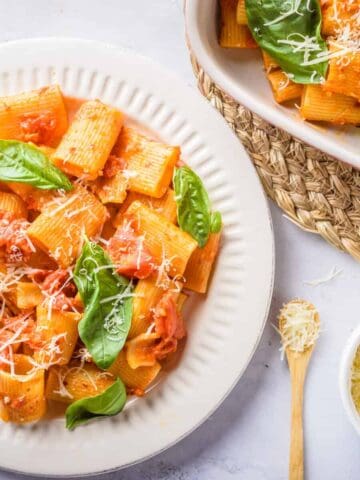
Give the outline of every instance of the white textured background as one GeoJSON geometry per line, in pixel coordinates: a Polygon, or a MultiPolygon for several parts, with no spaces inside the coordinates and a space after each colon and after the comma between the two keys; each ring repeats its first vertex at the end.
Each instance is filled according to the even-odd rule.
{"type": "MultiPolygon", "coordinates": [[[[273,305],[269,321],[258,349],[244,376],[229,397],[211,418],[190,436],[164,453],[139,465],[101,478],[105,480],[115,479],[128,480],[282,480],[287,478],[287,468],[289,433],[289,377],[286,364],[279,361],[278,337],[270,325],[282,303],[296,296],[302,296],[313,302],[320,311],[323,331],[311,363],[305,398],[306,478],[313,480],[356,480],[360,478],[360,441],[347,421],[340,401],[338,387],[338,365],[342,349],[349,334],[359,322],[360,298],[359,294],[360,267],[354,260],[330,247],[319,238],[301,231],[282,216],[282,212],[272,205],[277,255],[276,275],[273,305]],[[342,270],[342,275],[327,284],[316,287],[307,286],[303,282],[325,276],[335,266],[342,270]]],[[[68,36],[95,39],[120,45],[149,56],[176,72],[188,83],[195,86],[184,39],[184,28],[180,0],[20,0],[14,1],[0,0],[0,41],[43,36],[68,36]]],[[[14,475],[0,472],[0,480],[15,479],[14,475]]]]}

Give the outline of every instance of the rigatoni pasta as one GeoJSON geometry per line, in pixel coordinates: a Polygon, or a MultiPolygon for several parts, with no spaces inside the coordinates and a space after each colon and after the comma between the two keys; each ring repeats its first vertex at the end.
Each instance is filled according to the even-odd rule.
{"type": "MultiPolygon", "coordinates": [[[[113,155],[122,159],[125,163],[125,169],[128,176],[129,190],[153,197],[158,198],[162,197],[166,192],[169,186],[171,180],[174,167],[179,158],[180,151],[178,147],[169,146],[153,140],[137,132],[132,128],[124,127],[113,149],[113,155]]],[[[123,174],[120,170],[119,175],[123,174]]]]}
{"type": "Polygon", "coordinates": [[[26,103],[19,99],[28,99],[30,113],[39,106],[39,95],[48,95],[55,127],[45,143],[56,147],[43,146],[43,133],[31,137],[31,144],[23,140],[21,128],[12,124],[10,150],[18,162],[6,167],[6,178],[1,168],[2,152],[10,145],[0,138],[0,388],[0,418],[5,421],[22,423],[38,421],[57,404],[65,408],[66,425],[70,430],[93,418],[118,414],[124,407],[127,395],[143,396],[159,377],[164,361],[179,350],[186,337],[186,321],[182,308],[188,296],[183,287],[205,293],[218,249],[221,229],[220,212],[212,212],[207,192],[199,177],[180,159],[180,147],[168,145],[132,125],[121,112],[96,100],[85,101],[66,99],[65,104],[58,86],[15,97],[27,119],[26,103]],[[67,129],[67,108],[78,111],[67,129]]]}
{"type": "Polygon", "coordinates": [[[113,177],[107,178],[101,178],[97,180],[95,188],[96,193],[102,203],[106,204],[110,203],[121,204],[125,201],[127,195],[128,185],[128,181],[125,175],[121,171],[116,173],[113,177]]]}
{"type": "MultiPolygon", "coordinates": [[[[219,42],[222,47],[229,48],[257,48],[257,45],[253,38],[249,29],[246,24],[242,23],[237,23],[237,0],[221,0],[220,4],[221,6],[221,21],[219,42]]],[[[238,13],[240,21],[244,22],[243,11],[242,12],[242,5],[238,13]]]]}
{"type": "Polygon", "coordinates": [[[199,293],[205,293],[207,290],[208,283],[219,248],[220,238],[222,236],[218,233],[211,234],[205,247],[196,249],[191,256],[184,274],[186,281],[185,285],[187,289],[193,290],[199,293]]]}
{"type": "Polygon", "coordinates": [[[122,125],[122,116],[120,112],[96,100],[92,101],[86,102],[81,106],[68,130],[61,141],[53,156],[54,163],[67,173],[80,177],[85,177],[88,179],[94,179],[98,177],[109,155],[119,133],[122,125]]]}
{"type": "Polygon", "coordinates": [[[38,285],[37,285],[32,282],[25,282],[19,281],[16,286],[16,304],[19,309],[32,309],[43,302],[44,298],[41,290],[38,285]]]}
{"type": "Polygon", "coordinates": [[[0,415],[2,420],[6,422],[23,423],[27,423],[37,421],[44,415],[46,408],[44,387],[45,383],[44,377],[45,369],[38,369],[32,372],[32,364],[28,355],[15,354],[13,358],[14,366],[14,371],[12,372],[7,369],[0,370],[0,415]]]}
{"type": "Polygon", "coordinates": [[[113,223],[116,227],[120,225],[122,221],[123,216],[127,209],[134,201],[138,201],[149,207],[156,212],[162,215],[166,218],[172,223],[176,223],[177,219],[177,209],[176,202],[174,196],[174,192],[170,187],[163,196],[159,198],[155,198],[145,195],[134,192],[129,192],[125,200],[120,207],[116,216],[114,219],[113,223]]]}
{"type": "Polygon", "coordinates": [[[247,25],[248,23],[246,12],[245,4],[245,0],[240,0],[237,2],[236,13],[236,22],[240,25],[247,25]]]}
{"type": "Polygon", "coordinates": [[[79,253],[84,235],[91,237],[100,232],[107,216],[105,208],[94,195],[82,187],[78,186],[68,194],[56,198],[47,203],[42,212],[34,221],[30,226],[28,230],[28,235],[37,246],[53,257],[61,267],[66,267],[70,265],[79,253]]]}
{"type": "Polygon", "coordinates": [[[267,77],[270,83],[275,99],[278,103],[282,103],[288,101],[301,97],[303,89],[302,85],[292,82],[282,70],[278,69],[268,73],[267,77]]]}
{"type": "Polygon", "coordinates": [[[153,365],[132,369],[128,363],[124,351],[121,351],[114,363],[109,370],[113,375],[120,377],[128,388],[135,391],[139,395],[141,396],[148,386],[152,383],[159,373],[161,369],[161,365],[155,361],[153,365]]]}
{"type": "Polygon", "coordinates": [[[156,263],[160,266],[167,260],[168,265],[168,272],[170,276],[182,275],[185,271],[186,265],[192,253],[196,247],[196,242],[191,236],[170,222],[164,217],[140,202],[134,201],[126,211],[124,216],[126,220],[132,222],[135,229],[139,234],[144,236],[144,245],[147,246],[156,263]]]}
{"type": "Polygon", "coordinates": [[[357,17],[360,6],[359,0],[342,1],[336,0],[320,0],[323,19],[322,22],[322,32],[324,36],[336,36],[343,27],[347,24],[352,29],[358,28],[358,22],[357,17]]]}
{"type": "Polygon", "coordinates": [[[27,209],[24,201],[18,196],[14,194],[6,192],[0,192],[0,210],[8,212],[16,218],[27,218],[27,209]]]}
{"type": "Polygon", "coordinates": [[[102,371],[92,364],[86,364],[82,366],[76,363],[60,367],[52,366],[49,370],[49,376],[46,385],[45,395],[47,399],[64,403],[71,403],[86,397],[94,396],[104,391],[114,383],[114,377],[109,373],[102,371]]]}
{"type": "MultiPolygon", "coordinates": [[[[359,79],[360,75],[360,51],[356,53],[350,53],[341,55],[340,60],[336,57],[330,60],[327,80],[323,86],[324,90],[353,97],[359,101],[360,101],[360,83],[359,79]]],[[[337,47],[333,46],[330,49],[331,52],[335,53],[341,50],[337,47]]]]}
{"type": "Polygon", "coordinates": [[[139,280],[134,290],[134,294],[132,318],[131,326],[128,337],[130,339],[146,332],[151,325],[154,309],[166,291],[172,291],[178,299],[182,286],[181,282],[167,279],[164,279],[163,272],[158,272],[145,279],[139,280]]]}
{"type": "Polygon", "coordinates": [[[281,104],[290,101],[298,108],[298,98],[302,97],[300,111],[301,117],[306,120],[342,124],[359,125],[360,75],[360,29],[359,25],[360,11],[360,1],[318,0],[310,0],[306,2],[285,2],[274,0],[271,5],[253,0],[219,0],[221,15],[219,39],[220,46],[228,48],[253,48],[246,42],[246,35],[252,35],[252,41],[262,49],[264,68],[272,90],[275,101],[281,104]]]}
{"type": "Polygon", "coordinates": [[[262,49],[262,54],[264,66],[265,71],[267,74],[273,70],[279,69],[279,65],[278,64],[268,53],[263,50],[262,49]]]}
{"type": "Polygon", "coordinates": [[[164,291],[158,283],[158,279],[156,275],[154,275],[147,278],[139,280],[134,290],[133,311],[131,326],[128,337],[130,339],[142,333],[145,333],[151,324],[152,310],[158,303],[164,291]]]}
{"type": "Polygon", "coordinates": [[[37,90],[0,98],[0,139],[12,139],[35,143],[41,145],[56,146],[66,131],[68,126],[67,114],[64,103],[64,100],[59,86],[55,85],[54,86],[44,87],[37,90]]]}
{"type": "Polygon", "coordinates": [[[37,325],[37,333],[41,339],[42,345],[34,355],[34,359],[40,366],[49,364],[64,365],[69,363],[72,357],[78,338],[78,323],[80,319],[80,314],[75,312],[60,311],[52,307],[51,300],[44,304],[38,305],[36,309],[37,325]]]}
{"type": "Polygon", "coordinates": [[[356,125],[360,123],[360,106],[355,98],[336,93],[326,91],[322,85],[307,85],[304,89],[301,102],[300,113],[304,119],[318,121],[325,121],[341,125],[348,124],[352,124],[356,125]]]}

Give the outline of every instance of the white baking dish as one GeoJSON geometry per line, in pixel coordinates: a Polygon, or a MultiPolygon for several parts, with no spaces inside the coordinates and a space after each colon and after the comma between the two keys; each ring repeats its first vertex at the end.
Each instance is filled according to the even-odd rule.
{"type": "Polygon", "coordinates": [[[198,61],[211,78],[225,91],[240,103],[256,113],[272,124],[285,130],[296,137],[311,145],[329,154],[354,166],[360,168],[360,129],[355,127],[332,127],[325,124],[319,124],[315,125],[301,120],[296,110],[278,105],[273,99],[271,91],[263,71],[260,52],[252,50],[226,49],[222,48],[218,45],[217,30],[217,0],[186,0],[185,5],[185,11],[187,35],[190,46],[198,61]]]}

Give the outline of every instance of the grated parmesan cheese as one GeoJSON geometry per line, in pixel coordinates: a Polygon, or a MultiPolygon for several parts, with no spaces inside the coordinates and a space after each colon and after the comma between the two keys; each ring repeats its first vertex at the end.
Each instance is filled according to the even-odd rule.
{"type": "Polygon", "coordinates": [[[169,273],[171,272],[172,261],[178,257],[175,255],[167,259],[164,248],[162,248],[162,259],[161,264],[156,267],[157,273],[156,286],[165,290],[169,289],[173,284],[173,283],[169,277],[169,273]]]}
{"type": "Polygon", "coordinates": [[[73,395],[68,391],[64,383],[67,372],[63,373],[62,371],[58,370],[54,370],[55,373],[58,379],[59,388],[52,393],[54,393],[59,395],[62,397],[66,398],[73,399],[73,395]]]}
{"type": "Polygon", "coordinates": [[[128,180],[137,176],[138,176],[138,172],[137,172],[133,170],[124,169],[123,171],[122,169],[122,173],[125,179],[128,180]]]}
{"type": "MultiPolygon", "coordinates": [[[[316,36],[312,36],[304,35],[296,31],[289,34],[287,38],[278,40],[279,44],[287,45],[292,48],[293,53],[303,53],[303,59],[302,66],[310,66],[326,62],[330,60],[338,58],[337,63],[346,66],[351,62],[350,56],[360,52],[360,10],[358,7],[358,0],[349,0],[343,1],[338,6],[338,0],[334,0],[332,19],[336,26],[334,34],[326,39],[329,47],[335,47],[330,51],[323,52],[316,36]],[[342,10],[341,14],[339,11],[340,7],[342,10]],[[353,11],[352,15],[348,14],[353,11]]],[[[302,5],[303,0],[288,0],[284,2],[284,9],[277,18],[265,23],[264,26],[270,26],[278,23],[293,15],[303,16],[299,10],[302,5]]],[[[311,13],[310,0],[307,0],[306,9],[311,13]]],[[[318,74],[314,69],[312,80],[316,80],[318,74]]],[[[321,83],[325,83],[325,78],[319,78],[321,83]]]]}
{"type": "Polygon", "coordinates": [[[284,77],[285,75],[285,80],[280,81],[279,86],[279,90],[283,90],[289,86],[290,82],[294,77],[294,75],[290,73],[285,73],[287,72],[283,71],[284,77]]]}
{"type": "Polygon", "coordinates": [[[0,362],[8,366],[9,366],[11,374],[15,374],[15,366],[13,358],[13,347],[18,345],[29,340],[29,335],[24,331],[28,328],[31,318],[31,314],[28,313],[14,318],[9,325],[5,325],[0,328],[0,362]]]}
{"type": "Polygon", "coordinates": [[[56,197],[51,201],[47,202],[47,207],[51,207],[50,206],[55,204],[56,208],[52,209],[48,208],[46,212],[47,217],[52,217],[65,208],[66,208],[73,203],[76,199],[80,198],[80,194],[75,194],[71,196],[71,197],[64,201],[64,200],[58,197],[57,199],[56,197]]]}
{"type": "Polygon", "coordinates": [[[37,361],[33,358],[28,359],[33,366],[33,369],[28,373],[32,373],[40,369],[49,369],[51,366],[56,365],[61,361],[61,356],[62,352],[60,346],[59,341],[62,340],[66,341],[67,333],[62,333],[52,337],[47,343],[41,350],[41,360],[37,361]]]}
{"type": "Polygon", "coordinates": [[[315,344],[320,332],[320,324],[318,312],[313,305],[303,300],[296,299],[286,304],[281,310],[279,316],[279,330],[275,327],[281,336],[282,345],[280,349],[282,359],[283,359],[286,348],[296,352],[303,352],[315,344]]]}
{"type": "Polygon", "coordinates": [[[80,363],[80,367],[83,368],[86,362],[87,363],[92,362],[92,357],[90,353],[87,349],[86,347],[82,347],[75,353],[73,354],[73,358],[75,359],[79,359],[80,363]]]}
{"type": "Polygon", "coordinates": [[[342,274],[343,270],[342,269],[338,269],[336,268],[338,267],[334,266],[329,273],[325,276],[321,278],[313,280],[302,282],[306,285],[313,286],[317,286],[322,284],[327,283],[332,280],[338,276],[342,274]]]}
{"type": "MultiPolygon", "coordinates": [[[[155,330],[155,322],[151,322],[145,333],[145,335],[148,335],[154,332],[155,330]]],[[[156,312],[155,311],[155,309],[153,308],[149,310],[152,310],[152,313],[156,312]]]]}
{"type": "MultiPolygon", "coordinates": [[[[288,7],[288,9],[283,12],[281,12],[279,16],[271,21],[268,22],[264,24],[264,26],[268,26],[276,24],[292,15],[296,14],[300,16],[304,16],[303,15],[299,10],[303,0],[288,0],[284,2],[284,5],[288,7]]],[[[310,0],[307,0],[306,8],[309,12],[313,12],[310,8],[310,0]]]]}

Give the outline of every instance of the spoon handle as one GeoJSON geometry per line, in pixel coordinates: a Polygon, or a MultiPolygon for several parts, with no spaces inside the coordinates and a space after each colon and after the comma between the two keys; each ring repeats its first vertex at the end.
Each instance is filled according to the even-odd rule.
{"type": "Polygon", "coordinates": [[[290,450],[289,476],[289,480],[303,480],[304,476],[304,453],[303,430],[303,393],[307,367],[312,352],[309,350],[299,355],[292,352],[287,352],[289,367],[291,375],[291,427],[290,450]]]}

